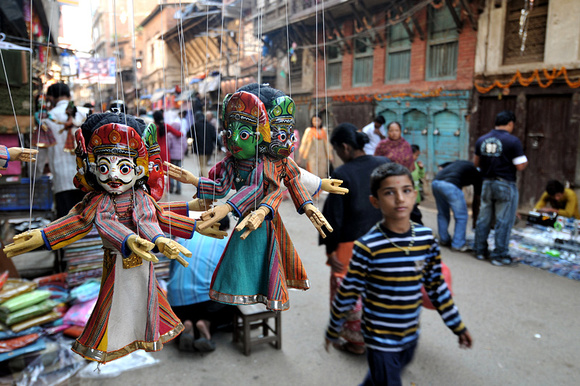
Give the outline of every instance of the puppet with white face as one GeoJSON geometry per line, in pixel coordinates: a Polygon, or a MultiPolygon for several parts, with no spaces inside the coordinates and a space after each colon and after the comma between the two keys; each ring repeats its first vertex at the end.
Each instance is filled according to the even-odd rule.
{"type": "Polygon", "coordinates": [[[170,229],[172,235],[190,239],[197,225],[195,220],[165,210],[145,191],[148,178],[148,151],[141,137],[145,125],[135,119],[119,119],[118,115],[111,113],[91,115],[82,128],[82,135],[77,135],[77,153],[79,169],[76,180],[88,193],[82,202],[78,204],[66,215],[41,230],[36,230],[16,236],[13,243],[4,249],[9,258],[44,245],[51,250],[61,248],[85,236],[95,226],[103,240],[104,256],[101,290],[96,306],[83,332],[73,345],[72,349],[86,358],[104,363],[118,358],[138,349],[157,351],[161,349],[164,343],[174,338],[183,330],[183,326],[171,309],[164,294],[159,288],[152,263],[158,260],[150,251],[155,247],[167,257],[186,263],[179,255],[192,256],[189,251],[166,236],[170,229]],[[129,125],[121,124],[123,120],[129,125]]]}

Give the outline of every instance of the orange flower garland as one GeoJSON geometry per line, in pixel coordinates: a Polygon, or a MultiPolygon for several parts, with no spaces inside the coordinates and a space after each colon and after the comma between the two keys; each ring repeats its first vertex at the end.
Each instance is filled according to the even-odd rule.
{"type": "Polygon", "coordinates": [[[516,79],[521,86],[528,87],[535,79],[541,88],[548,88],[554,81],[556,79],[563,76],[566,82],[570,88],[576,88],[580,87],[580,79],[574,82],[569,79],[566,68],[563,67],[558,70],[554,67],[550,74],[547,69],[542,69],[543,75],[548,80],[544,83],[540,75],[540,70],[536,69],[529,78],[524,78],[519,70],[517,70],[513,77],[507,83],[502,83],[496,79],[490,86],[484,87],[474,82],[475,87],[479,93],[483,94],[487,93],[496,87],[504,89],[508,88],[516,82],[516,79]]]}

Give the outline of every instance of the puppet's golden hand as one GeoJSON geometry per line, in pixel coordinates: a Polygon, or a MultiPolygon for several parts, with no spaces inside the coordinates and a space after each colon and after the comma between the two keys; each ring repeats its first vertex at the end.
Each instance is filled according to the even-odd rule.
{"type": "Polygon", "coordinates": [[[305,213],[323,238],[326,238],[326,235],[321,227],[325,226],[329,232],[333,232],[333,229],[324,216],[313,204],[306,204],[304,207],[304,211],[305,213]]]}
{"type": "Polygon", "coordinates": [[[41,230],[37,229],[22,233],[13,237],[13,243],[7,245],[4,249],[4,253],[10,258],[33,250],[45,245],[41,230]]]}
{"type": "Polygon", "coordinates": [[[199,225],[203,224],[204,222],[200,220],[198,220],[196,224],[196,231],[202,235],[218,239],[222,239],[226,237],[227,237],[227,232],[219,229],[220,225],[219,223],[212,224],[211,226],[207,227],[207,226],[202,229],[199,229],[199,225]]]}
{"type": "Polygon", "coordinates": [[[267,207],[261,205],[258,209],[247,216],[236,226],[235,230],[239,232],[246,228],[247,228],[245,232],[241,235],[241,239],[246,239],[251,232],[259,228],[270,211],[267,207]]]}
{"type": "Polygon", "coordinates": [[[170,259],[175,259],[185,267],[189,265],[187,261],[180,256],[180,252],[187,257],[191,257],[192,253],[186,248],[181,245],[175,241],[165,237],[160,236],[155,240],[155,244],[158,248],[160,252],[170,259]]]}
{"type": "Polygon", "coordinates": [[[339,186],[344,182],[342,180],[334,179],[322,179],[321,182],[321,189],[329,193],[343,195],[348,193],[350,191],[346,188],[343,188],[339,186]]]}
{"type": "Polygon", "coordinates": [[[157,257],[150,252],[155,246],[155,244],[136,235],[131,235],[127,240],[127,245],[132,252],[139,257],[147,261],[158,262],[157,257]]]}
{"type": "Polygon", "coordinates": [[[195,185],[197,187],[199,182],[199,178],[194,176],[192,173],[180,167],[174,165],[166,161],[165,160],[164,164],[168,169],[168,175],[172,178],[178,181],[183,183],[195,185]]]}
{"type": "Polygon", "coordinates": [[[22,148],[18,147],[11,147],[13,148],[8,148],[8,152],[10,156],[10,160],[16,160],[26,162],[33,162],[37,160],[33,157],[38,153],[38,150],[22,148]]]}
{"type": "Polygon", "coordinates": [[[189,210],[194,211],[207,211],[211,209],[211,207],[216,201],[210,199],[206,199],[194,198],[193,200],[188,202],[188,204],[189,210]]]}
{"type": "Polygon", "coordinates": [[[228,215],[229,212],[234,211],[230,204],[225,204],[216,206],[201,214],[201,218],[202,222],[198,224],[196,228],[202,231],[207,228],[215,224],[228,215]]]}

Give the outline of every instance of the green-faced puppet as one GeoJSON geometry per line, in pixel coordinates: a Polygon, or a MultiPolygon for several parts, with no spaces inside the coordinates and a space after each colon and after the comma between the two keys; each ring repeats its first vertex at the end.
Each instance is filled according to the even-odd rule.
{"type": "Polygon", "coordinates": [[[295,118],[294,119],[295,103],[289,96],[281,96],[276,98],[272,101],[272,105],[268,110],[271,134],[271,140],[267,149],[267,155],[275,159],[282,159],[288,157],[294,150],[294,145],[296,138],[294,134],[295,118]]]}
{"type": "Polygon", "coordinates": [[[263,142],[270,142],[270,129],[266,109],[264,105],[257,96],[247,92],[240,91],[226,97],[224,100],[224,112],[223,116],[226,129],[224,131],[224,140],[227,148],[236,159],[247,159],[255,157],[259,145],[263,142]]]}

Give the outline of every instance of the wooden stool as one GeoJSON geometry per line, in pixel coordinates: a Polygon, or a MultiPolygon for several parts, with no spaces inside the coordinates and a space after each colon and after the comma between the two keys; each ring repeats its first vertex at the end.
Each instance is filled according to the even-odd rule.
{"type": "Polygon", "coordinates": [[[251,346],[263,343],[271,343],[276,349],[280,350],[282,346],[281,313],[279,312],[267,310],[264,304],[254,304],[252,305],[238,305],[234,318],[233,342],[237,342],[241,340],[243,348],[243,353],[248,357],[251,352],[251,346]],[[251,329],[262,327],[261,334],[252,338],[251,329]],[[270,317],[274,319],[274,327],[270,326],[269,321],[270,317]],[[271,331],[273,335],[269,335],[271,331]]]}

